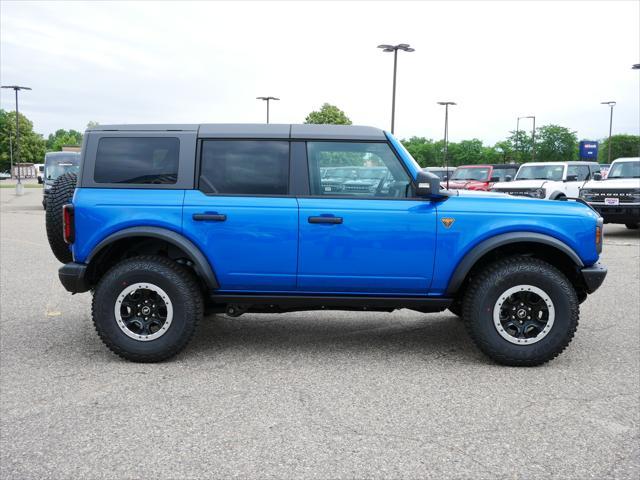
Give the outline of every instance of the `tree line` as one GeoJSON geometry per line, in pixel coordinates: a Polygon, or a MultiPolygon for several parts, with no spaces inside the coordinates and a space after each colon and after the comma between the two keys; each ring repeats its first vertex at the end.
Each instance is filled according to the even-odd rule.
{"type": "MultiPolygon", "coordinates": [[[[478,138],[449,143],[447,152],[449,166],[492,163],[521,163],[531,161],[534,154],[534,145],[532,135],[524,131],[512,131],[508,137],[492,145],[486,145],[478,138]]],[[[82,145],[83,133],[72,129],[68,130],[60,129],[46,138],[33,130],[33,123],[21,113],[19,119],[20,147],[19,158],[21,162],[34,163],[42,163],[46,152],[62,150],[62,145],[82,145]]],[[[535,141],[535,161],[570,161],[579,159],[578,142],[577,133],[565,127],[551,124],[536,128],[535,141]]],[[[421,166],[442,166],[444,162],[444,141],[421,137],[412,137],[401,140],[403,144],[421,166]]],[[[10,163],[11,143],[15,143],[15,112],[10,112],[0,109],[0,171],[8,171],[10,163]]],[[[351,121],[344,111],[333,105],[324,103],[319,110],[311,112],[305,119],[306,124],[334,124],[351,125],[351,121]]],[[[615,135],[611,137],[612,158],[640,156],[640,135],[615,135]]],[[[599,143],[598,162],[605,163],[608,157],[609,140],[605,139],[599,143]]],[[[96,126],[97,122],[89,122],[87,127],[96,126]]]]}

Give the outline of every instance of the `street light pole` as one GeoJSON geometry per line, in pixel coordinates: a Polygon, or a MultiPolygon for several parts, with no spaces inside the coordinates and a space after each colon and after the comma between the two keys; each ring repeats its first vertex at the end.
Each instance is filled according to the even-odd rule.
{"type": "Polygon", "coordinates": [[[13,89],[15,93],[16,113],[16,158],[17,170],[18,174],[17,176],[16,195],[23,195],[23,186],[21,182],[20,170],[19,159],[20,161],[19,155],[20,151],[19,150],[19,120],[18,97],[18,90],[31,90],[31,88],[16,85],[8,86],[3,85],[1,88],[13,89]]]}
{"type": "Polygon", "coordinates": [[[416,50],[408,44],[403,44],[393,45],[383,44],[376,47],[381,49],[385,52],[394,52],[393,82],[392,93],[392,103],[391,126],[391,133],[394,134],[395,122],[395,111],[396,89],[397,65],[397,59],[398,49],[407,52],[412,52],[416,50]]]}
{"type": "Polygon", "coordinates": [[[616,104],[616,102],[614,101],[608,101],[604,102],[601,102],[601,104],[610,106],[610,119],[609,126],[608,149],[608,162],[610,165],[611,161],[612,153],[611,146],[612,128],[613,108],[616,104]]]}
{"type": "Polygon", "coordinates": [[[449,105],[456,105],[456,103],[451,101],[443,101],[441,102],[436,102],[440,105],[445,106],[445,116],[444,139],[444,163],[447,175],[447,181],[446,185],[447,191],[449,188],[449,180],[448,157],[448,109],[449,105]]]}
{"type": "Polygon", "coordinates": [[[518,145],[519,131],[519,123],[520,119],[533,119],[532,143],[532,161],[536,160],[535,159],[535,116],[531,115],[527,116],[517,117],[517,122],[516,141],[516,145],[518,145]]]}
{"type": "Polygon", "coordinates": [[[276,101],[280,100],[279,98],[271,96],[263,96],[261,97],[256,97],[256,99],[266,101],[266,123],[269,124],[269,104],[270,100],[274,100],[276,101]]]}

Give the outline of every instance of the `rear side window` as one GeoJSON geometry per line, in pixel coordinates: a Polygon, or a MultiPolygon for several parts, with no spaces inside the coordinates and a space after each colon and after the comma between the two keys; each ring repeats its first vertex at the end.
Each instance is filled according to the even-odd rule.
{"type": "Polygon", "coordinates": [[[178,138],[168,137],[104,137],[99,140],[95,162],[94,179],[96,183],[152,184],[176,184],[178,172],[180,142],[178,138]]]}
{"type": "Polygon", "coordinates": [[[199,189],[205,193],[212,194],[266,195],[284,195],[288,194],[289,172],[289,141],[220,140],[208,140],[203,142],[201,167],[199,182],[199,189]]]}

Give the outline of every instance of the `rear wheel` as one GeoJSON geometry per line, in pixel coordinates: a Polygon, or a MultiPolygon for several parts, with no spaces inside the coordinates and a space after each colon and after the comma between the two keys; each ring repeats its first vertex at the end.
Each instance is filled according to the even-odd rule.
{"type": "Polygon", "coordinates": [[[203,299],[198,285],[192,274],[182,266],[166,258],[157,256],[139,256],[122,261],[106,273],[97,285],[93,298],[92,311],[94,324],[99,336],[108,348],[121,357],[136,362],[158,362],[169,358],[180,352],[189,342],[203,313],[203,299]]]}
{"type": "Polygon", "coordinates": [[[542,364],[558,356],[571,341],[577,328],[579,315],[579,301],[573,286],[563,273],[544,261],[527,257],[514,257],[493,263],[471,282],[465,296],[463,306],[463,318],[472,339],[482,351],[498,363],[516,366],[533,366],[542,364]]]}
{"type": "Polygon", "coordinates": [[[45,217],[48,242],[53,253],[60,262],[64,263],[68,263],[73,260],[71,250],[64,240],[63,234],[62,215],[62,207],[66,204],[71,203],[75,189],[77,180],[76,174],[72,173],[65,173],[56,180],[48,194],[46,202],[43,199],[43,205],[46,211],[45,217]]]}

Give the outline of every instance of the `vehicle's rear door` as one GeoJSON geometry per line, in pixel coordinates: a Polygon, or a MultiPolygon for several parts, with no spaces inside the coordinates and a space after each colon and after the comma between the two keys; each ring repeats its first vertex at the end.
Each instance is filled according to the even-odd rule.
{"type": "Polygon", "coordinates": [[[588,165],[569,165],[567,169],[566,195],[569,197],[579,197],[579,191],[590,178],[590,171],[588,165]],[[568,180],[571,178],[575,180],[568,180]]]}
{"type": "Polygon", "coordinates": [[[298,230],[298,207],[296,198],[289,195],[289,141],[285,138],[260,140],[230,139],[202,139],[199,150],[200,164],[196,189],[185,192],[183,215],[183,230],[185,235],[198,245],[208,258],[215,272],[222,291],[236,291],[257,292],[294,290],[296,283],[298,230]]]}
{"type": "Polygon", "coordinates": [[[310,196],[298,198],[300,210],[298,278],[298,291],[326,294],[425,295],[430,285],[433,271],[437,213],[435,205],[427,200],[408,198],[410,177],[387,142],[306,141],[308,163],[310,196]],[[345,179],[337,178],[342,172],[349,177],[345,179]],[[326,169],[333,170],[331,176],[327,178],[326,169]]]}

